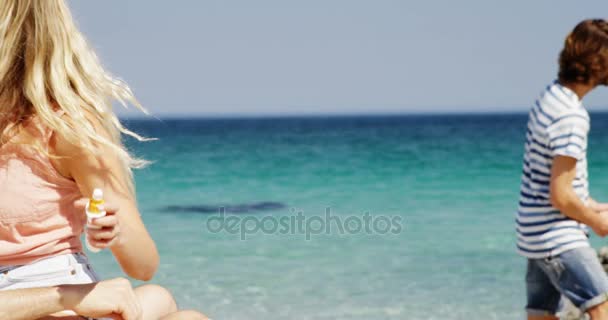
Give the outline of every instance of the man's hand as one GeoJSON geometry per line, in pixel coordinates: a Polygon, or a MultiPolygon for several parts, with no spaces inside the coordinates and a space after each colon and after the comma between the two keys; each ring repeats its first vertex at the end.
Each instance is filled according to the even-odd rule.
{"type": "MultiPolygon", "coordinates": [[[[119,210],[119,206],[105,202],[102,209],[106,210],[106,216],[93,219],[90,224],[87,225],[92,227],[87,229],[86,236],[89,243],[92,247],[100,249],[109,248],[122,242],[122,237],[119,220],[117,214],[119,210]]],[[[83,213],[88,199],[82,199],[75,202],[75,207],[83,213]]]]}
{"type": "Polygon", "coordinates": [[[608,203],[600,203],[591,198],[589,198],[588,203],[588,207],[592,209],[593,210],[600,212],[604,211],[608,211],[608,203]]]}
{"type": "Polygon", "coordinates": [[[62,298],[62,304],[66,310],[72,310],[78,315],[95,318],[108,317],[119,320],[142,320],[142,310],[139,302],[129,281],[123,278],[117,278],[110,280],[102,281],[97,283],[82,285],[64,285],[59,287],[62,298]]]}
{"type": "Polygon", "coordinates": [[[590,226],[597,235],[601,237],[604,237],[608,236],[608,211],[600,211],[602,212],[598,212],[600,219],[592,226],[590,226]]]}

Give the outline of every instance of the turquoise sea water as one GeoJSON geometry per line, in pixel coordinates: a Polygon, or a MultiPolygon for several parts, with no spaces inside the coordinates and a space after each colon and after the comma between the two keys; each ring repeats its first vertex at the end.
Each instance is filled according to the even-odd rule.
{"type": "MultiPolygon", "coordinates": [[[[523,317],[525,260],[515,253],[514,214],[518,197],[526,115],[451,115],[447,116],[413,116],[195,120],[133,120],[125,122],[132,130],[160,140],[146,143],[128,143],[135,153],[155,162],[151,167],[136,172],[140,210],[161,252],[161,267],[154,281],[171,289],[182,307],[199,309],[216,319],[514,319],[523,317]],[[335,229],[306,237],[303,233],[258,232],[242,238],[238,233],[210,231],[210,219],[219,217],[213,207],[226,206],[237,213],[229,214],[241,219],[269,217],[267,223],[301,214],[309,221],[324,216],[327,209],[343,220],[352,216],[401,217],[401,232],[382,234],[362,231],[341,234],[335,229]],[[202,212],[181,211],[167,206],[204,206],[202,212]],[[246,210],[261,202],[273,202],[273,210],[246,210]]],[[[589,156],[591,195],[600,200],[608,200],[608,114],[592,114],[589,156]]],[[[104,277],[120,276],[120,271],[109,254],[102,253],[91,257],[104,277]]],[[[592,240],[596,246],[606,242],[597,237],[592,240]]]]}

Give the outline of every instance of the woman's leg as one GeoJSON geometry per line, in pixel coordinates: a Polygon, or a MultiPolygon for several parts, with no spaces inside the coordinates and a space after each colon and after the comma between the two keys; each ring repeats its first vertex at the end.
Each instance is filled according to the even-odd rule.
{"type": "Polygon", "coordinates": [[[136,295],[139,299],[142,309],[143,315],[142,320],[157,320],[167,315],[177,311],[177,305],[171,293],[166,289],[158,285],[150,284],[146,284],[134,289],[136,295]]]}
{"type": "Polygon", "coordinates": [[[207,317],[197,311],[191,310],[185,310],[183,311],[179,311],[166,316],[160,319],[161,320],[209,320],[207,317]]]}
{"type": "Polygon", "coordinates": [[[143,320],[175,320],[179,319],[190,320],[204,320],[208,318],[203,315],[195,311],[178,311],[176,303],[171,293],[166,289],[158,285],[148,284],[135,288],[135,294],[139,299],[143,312],[143,320]]]}

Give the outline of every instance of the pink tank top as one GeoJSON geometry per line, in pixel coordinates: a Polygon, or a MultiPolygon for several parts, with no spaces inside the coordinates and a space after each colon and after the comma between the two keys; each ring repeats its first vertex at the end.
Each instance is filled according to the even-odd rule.
{"type": "MultiPolygon", "coordinates": [[[[0,147],[0,265],[21,265],[59,254],[81,252],[83,247],[80,238],[86,219],[84,213],[75,209],[73,202],[82,197],[78,187],[75,182],[60,175],[52,165],[49,158],[29,146],[8,143],[0,147]]],[[[24,128],[38,139],[39,137],[47,147],[53,131],[39,123],[38,118],[34,117],[24,128]]]]}

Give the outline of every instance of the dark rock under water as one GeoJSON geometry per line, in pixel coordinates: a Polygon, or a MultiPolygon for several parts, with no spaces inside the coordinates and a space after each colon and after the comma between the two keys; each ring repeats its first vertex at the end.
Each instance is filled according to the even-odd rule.
{"type": "Polygon", "coordinates": [[[194,213],[211,214],[223,212],[228,213],[249,213],[256,212],[277,210],[287,208],[286,204],[278,202],[271,202],[268,201],[264,202],[260,202],[229,205],[195,205],[189,206],[173,205],[162,208],[162,212],[185,213],[194,213]]]}

